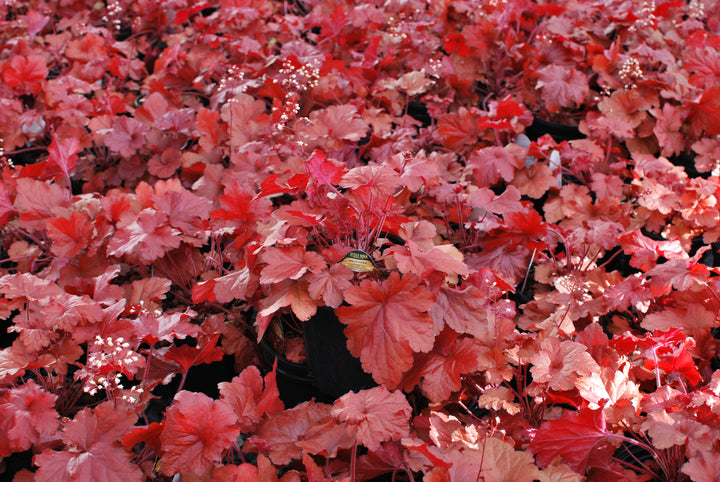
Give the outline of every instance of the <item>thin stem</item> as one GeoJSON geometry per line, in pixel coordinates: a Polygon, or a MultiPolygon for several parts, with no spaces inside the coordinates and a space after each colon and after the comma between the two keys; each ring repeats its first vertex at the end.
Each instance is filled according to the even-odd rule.
{"type": "Polygon", "coordinates": [[[534,247],[531,257],[530,261],[528,264],[521,288],[520,292],[523,293],[525,292],[526,285],[528,278],[536,253],[537,249],[535,248],[534,247]]]}
{"type": "Polygon", "coordinates": [[[0,152],[0,155],[9,156],[11,156],[27,152],[38,151],[38,150],[47,151],[48,148],[44,146],[38,146],[34,147],[30,147],[19,149],[18,149],[11,151],[4,151],[0,152]]]}
{"type": "Polygon", "coordinates": [[[628,468],[637,470],[646,474],[652,477],[656,475],[654,471],[653,471],[631,453],[636,462],[639,466],[631,464],[631,463],[618,459],[614,457],[612,460],[628,468]]]}
{"type": "Polygon", "coordinates": [[[484,458],[487,441],[488,439],[486,438],[483,444],[482,449],[482,453],[480,461],[480,465],[478,469],[476,480],[478,482],[485,479],[482,478],[483,467],[484,463],[484,458]]]}
{"type": "Polygon", "coordinates": [[[357,453],[358,443],[357,436],[355,436],[352,449],[351,458],[351,465],[350,469],[351,475],[351,482],[356,482],[356,471],[357,453]]]}
{"type": "Polygon", "coordinates": [[[622,253],[622,249],[618,249],[609,259],[602,264],[603,265],[598,266],[598,268],[602,268],[606,266],[608,264],[617,256],[621,253],[622,253]]]}
{"type": "Polygon", "coordinates": [[[154,344],[151,344],[149,348],[146,360],[146,364],[144,368],[143,378],[142,380],[141,387],[145,387],[146,386],[146,382],[149,374],[150,365],[152,357],[154,344]]]}
{"type": "Polygon", "coordinates": [[[176,392],[176,394],[180,392],[183,388],[187,378],[189,371],[192,367],[194,363],[197,358],[196,354],[194,361],[193,359],[193,364],[190,365],[187,370],[184,371],[181,379],[180,383],[176,392]]]}
{"type": "Polygon", "coordinates": [[[651,350],[652,351],[653,359],[655,366],[656,384],[658,389],[662,386],[660,378],[659,368],[657,355],[655,346],[654,348],[653,346],[651,350]]]}

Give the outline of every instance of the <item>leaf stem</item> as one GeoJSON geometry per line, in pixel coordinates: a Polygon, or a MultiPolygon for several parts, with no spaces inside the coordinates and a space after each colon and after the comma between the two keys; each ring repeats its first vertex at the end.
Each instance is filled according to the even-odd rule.
{"type": "Polygon", "coordinates": [[[354,439],[353,444],[351,456],[351,465],[350,469],[351,473],[351,482],[356,482],[356,473],[357,451],[358,445],[357,434],[354,439]]]}
{"type": "Polygon", "coordinates": [[[532,253],[531,258],[528,264],[523,282],[521,287],[520,292],[524,294],[528,278],[537,250],[538,249],[534,248],[532,253]]]}
{"type": "Polygon", "coordinates": [[[651,349],[654,363],[655,367],[656,383],[658,389],[662,386],[660,377],[656,347],[653,346],[651,349]]]}

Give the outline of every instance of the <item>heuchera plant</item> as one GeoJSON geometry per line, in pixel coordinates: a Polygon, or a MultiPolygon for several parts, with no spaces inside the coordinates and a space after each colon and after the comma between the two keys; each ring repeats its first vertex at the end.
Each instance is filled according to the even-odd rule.
{"type": "Polygon", "coordinates": [[[224,0],[213,2],[122,0],[105,2],[28,0],[0,4],[0,225],[0,475],[18,480],[161,480],[356,481],[377,478],[431,482],[477,480],[715,480],[720,470],[719,260],[720,5],[704,0],[625,2],[499,0],[477,1],[324,1],[224,0]],[[299,329],[322,307],[334,308],[347,338],[347,348],[378,386],[346,393],[330,404],[311,400],[287,407],[278,388],[279,367],[261,362],[257,350],[276,318],[291,314],[299,329]],[[234,361],[233,375],[215,380],[207,393],[190,389],[191,374],[224,359],[234,361]],[[569,141],[537,133],[538,118],[577,126],[579,139],[569,141]],[[366,271],[353,271],[341,261],[352,250],[368,254],[366,271]]]}

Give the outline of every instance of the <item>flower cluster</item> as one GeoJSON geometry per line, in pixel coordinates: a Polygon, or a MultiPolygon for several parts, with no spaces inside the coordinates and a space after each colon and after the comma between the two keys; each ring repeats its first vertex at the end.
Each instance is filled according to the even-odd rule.
{"type": "Polygon", "coordinates": [[[83,390],[91,395],[96,395],[99,390],[105,390],[109,392],[123,389],[122,376],[133,376],[138,369],[145,366],[145,362],[139,354],[130,348],[130,344],[121,337],[114,339],[110,337],[103,338],[97,334],[88,350],[87,361],[84,368],[76,373],[76,377],[84,380],[83,390]]]}

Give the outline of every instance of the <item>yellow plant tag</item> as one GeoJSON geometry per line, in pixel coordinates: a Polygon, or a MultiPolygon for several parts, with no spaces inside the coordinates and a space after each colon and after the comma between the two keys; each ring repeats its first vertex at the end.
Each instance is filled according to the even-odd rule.
{"type": "Polygon", "coordinates": [[[339,262],[353,271],[358,272],[369,272],[377,269],[377,267],[374,263],[370,255],[360,250],[353,250],[346,254],[339,262]]]}

